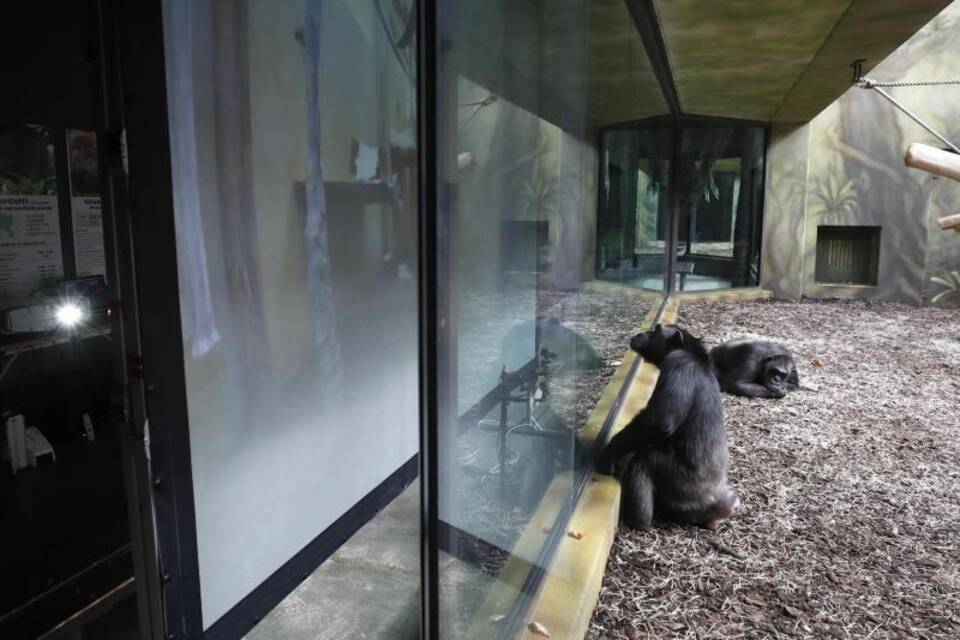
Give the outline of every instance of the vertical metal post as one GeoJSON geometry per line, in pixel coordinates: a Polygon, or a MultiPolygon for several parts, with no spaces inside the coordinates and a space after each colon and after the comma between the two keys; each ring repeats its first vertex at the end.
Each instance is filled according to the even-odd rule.
{"type": "Polygon", "coordinates": [[[117,248],[127,256],[120,268],[122,297],[119,306],[125,324],[127,389],[130,399],[131,443],[143,548],[142,569],[146,575],[152,630],[166,640],[203,637],[201,602],[179,292],[164,49],[163,14],[160,0],[129,2],[100,1],[97,8],[106,15],[100,24],[110,29],[112,35],[103,37],[102,55],[116,64],[103,78],[123,89],[105,89],[115,100],[104,100],[104,121],[111,122],[123,108],[123,131],[127,145],[129,193],[127,207],[115,211],[125,230],[117,248]],[[149,460],[146,455],[149,434],[149,460]]]}
{"type": "MultiPolygon", "coordinates": [[[[116,23],[116,5],[106,0],[97,0],[95,7],[95,21],[97,37],[98,130],[97,135],[97,151],[106,270],[110,301],[111,332],[113,348],[113,393],[111,399],[111,416],[121,433],[122,441],[123,471],[141,635],[147,640],[163,638],[163,626],[160,611],[161,587],[157,564],[150,492],[150,472],[146,453],[143,423],[135,418],[140,412],[133,411],[128,376],[128,355],[138,352],[139,328],[134,311],[136,294],[130,230],[126,172],[124,166],[122,97],[116,23]]],[[[73,247],[72,233],[69,241],[73,247]]]]}
{"type": "Polygon", "coordinates": [[[417,73],[419,174],[418,222],[419,240],[419,329],[420,441],[421,627],[421,639],[438,640],[439,568],[437,519],[438,501],[438,450],[439,416],[437,391],[439,387],[438,373],[440,332],[438,325],[438,231],[440,168],[438,161],[438,64],[437,0],[418,1],[417,73]]]}
{"type": "Polygon", "coordinates": [[[676,271],[676,249],[679,237],[680,203],[681,198],[678,178],[681,153],[682,133],[680,117],[673,117],[671,124],[671,157],[668,181],[671,206],[669,210],[667,239],[665,249],[667,264],[665,275],[664,289],[665,295],[670,295],[674,292],[676,271]]]}

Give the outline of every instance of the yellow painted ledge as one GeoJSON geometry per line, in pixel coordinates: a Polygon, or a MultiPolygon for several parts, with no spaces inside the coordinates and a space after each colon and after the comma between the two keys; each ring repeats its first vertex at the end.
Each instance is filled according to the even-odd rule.
{"type": "MultiPolygon", "coordinates": [[[[536,621],[545,626],[553,638],[584,638],[598,600],[607,561],[617,529],[621,491],[619,481],[609,476],[595,475],[587,486],[568,524],[568,532],[580,532],[584,536],[579,539],[566,535],[559,544],[542,585],[533,604],[527,622],[536,621]]],[[[533,633],[524,625],[517,637],[543,640],[541,635],[533,633]]]]}
{"type": "MultiPolygon", "coordinates": [[[[619,482],[611,477],[594,474],[567,525],[568,532],[582,532],[584,537],[577,539],[567,534],[560,544],[529,610],[527,622],[536,621],[544,625],[551,634],[551,638],[577,640],[584,637],[598,600],[606,565],[618,526],[621,491],[619,482]]],[[[636,355],[629,351],[611,380],[581,434],[581,442],[589,451],[596,440],[623,385],[629,384],[624,399],[611,427],[611,436],[623,428],[635,414],[645,406],[657,381],[658,368],[642,362],[632,379],[627,380],[636,355]]],[[[660,323],[675,323],[680,301],[672,296],[666,303],[660,323]]],[[[543,640],[523,625],[517,637],[526,640],[543,640]]],[[[645,318],[640,331],[651,328],[658,309],[653,309],[645,318]]],[[[534,526],[540,521],[535,517],[530,526],[534,526]]],[[[546,498],[540,508],[548,508],[546,498]]]]}
{"type": "Polygon", "coordinates": [[[756,287],[749,287],[745,288],[738,288],[719,290],[695,291],[675,293],[672,299],[681,299],[685,301],[735,302],[768,299],[774,297],[771,291],[756,287]]]}

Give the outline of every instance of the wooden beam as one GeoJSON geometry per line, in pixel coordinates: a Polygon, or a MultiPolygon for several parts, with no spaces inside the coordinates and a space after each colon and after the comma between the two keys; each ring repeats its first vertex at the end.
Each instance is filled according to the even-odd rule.
{"type": "Polygon", "coordinates": [[[951,178],[960,181],[960,154],[946,151],[932,146],[919,143],[913,143],[908,147],[905,157],[905,164],[910,167],[921,169],[934,174],[951,178]]]}
{"type": "Polygon", "coordinates": [[[960,214],[954,214],[954,215],[943,217],[938,219],[938,223],[941,228],[945,230],[951,228],[960,233],[960,214]]]}

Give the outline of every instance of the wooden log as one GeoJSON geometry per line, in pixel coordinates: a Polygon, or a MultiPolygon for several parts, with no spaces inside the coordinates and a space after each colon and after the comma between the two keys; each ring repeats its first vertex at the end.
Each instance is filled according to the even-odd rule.
{"type": "Polygon", "coordinates": [[[943,217],[938,219],[938,223],[942,229],[946,230],[952,228],[960,233],[960,214],[955,214],[949,216],[943,217]]]}
{"type": "Polygon", "coordinates": [[[960,181],[960,154],[946,151],[927,145],[919,143],[912,143],[908,148],[905,157],[905,164],[910,167],[921,169],[937,175],[951,178],[960,181]]]}

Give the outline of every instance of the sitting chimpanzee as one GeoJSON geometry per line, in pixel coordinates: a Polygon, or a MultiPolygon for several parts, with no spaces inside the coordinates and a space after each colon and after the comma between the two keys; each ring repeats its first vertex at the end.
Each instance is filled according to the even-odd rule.
{"type": "Polygon", "coordinates": [[[714,529],[740,505],[737,492],[727,484],[727,452],[720,391],[712,371],[708,354],[701,341],[675,326],[657,326],[655,330],[634,336],[630,344],[644,359],[660,368],[659,378],[648,404],[622,431],[612,438],[600,458],[597,467],[600,472],[618,476],[623,487],[622,518],[629,527],[649,529],[654,518],[697,525],[714,529]]]}
{"type": "Polygon", "coordinates": [[[716,347],[709,352],[721,390],[730,394],[756,398],[783,398],[787,392],[798,389],[800,385],[797,370],[792,356],[786,347],[778,343],[756,340],[738,340],[725,343],[716,347]]]}

